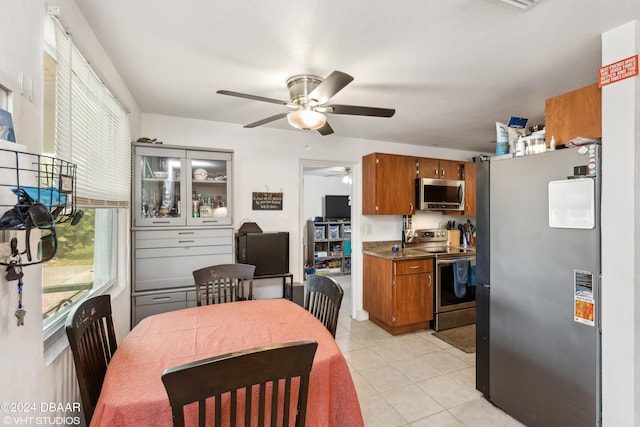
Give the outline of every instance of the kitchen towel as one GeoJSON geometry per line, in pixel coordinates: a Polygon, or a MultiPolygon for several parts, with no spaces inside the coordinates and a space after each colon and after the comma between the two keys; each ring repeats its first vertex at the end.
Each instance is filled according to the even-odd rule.
{"type": "Polygon", "coordinates": [[[454,267],[454,293],[457,298],[462,298],[466,295],[466,291],[468,279],[469,268],[470,264],[468,259],[459,259],[455,260],[454,267]]]}

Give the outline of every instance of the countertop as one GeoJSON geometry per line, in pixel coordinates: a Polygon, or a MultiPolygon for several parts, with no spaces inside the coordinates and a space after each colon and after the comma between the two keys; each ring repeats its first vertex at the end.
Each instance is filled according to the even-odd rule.
{"type": "MultiPolygon", "coordinates": [[[[436,254],[426,252],[422,250],[410,248],[401,248],[401,241],[374,241],[372,242],[363,242],[363,254],[370,255],[390,260],[395,260],[435,258],[436,254]],[[394,253],[391,249],[396,244],[399,248],[398,252],[394,253]]],[[[450,246],[446,249],[451,252],[447,255],[471,255],[475,256],[475,247],[468,247],[450,246]]]]}
{"type": "Polygon", "coordinates": [[[402,242],[398,241],[377,241],[373,242],[363,242],[363,254],[370,255],[390,260],[403,260],[408,259],[431,258],[435,258],[435,254],[428,253],[420,250],[407,248],[400,248],[402,242]],[[391,248],[396,244],[399,248],[397,253],[392,252],[391,248]]]}

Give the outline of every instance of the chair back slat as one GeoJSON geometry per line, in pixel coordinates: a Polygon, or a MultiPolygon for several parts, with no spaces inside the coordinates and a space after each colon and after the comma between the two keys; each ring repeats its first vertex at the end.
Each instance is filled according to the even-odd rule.
{"type": "Polygon", "coordinates": [[[293,425],[303,427],[305,423],[309,376],[317,346],[317,341],[303,341],[265,346],[227,354],[190,363],[165,370],[161,377],[168,394],[175,426],[184,426],[184,406],[198,401],[200,423],[209,416],[213,419],[215,426],[220,426],[227,415],[231,426],[235,426],[239,409],[244,410],[244,426],[248,427],[257,421],[259,426],[293,425]],[[208,406],[213,409],[214,414],[205,413],[206,401],[211,399],[215,401],[208,406]],[[244,390],[244,405],[238,405],[237,400],[240,395],[237,390],[244,390]],[[229,400],[224,409],[221,404],[224,399],[229,400]],[[290,413],[295,413],[295,420],[290,418],[290,413]],[[279,416],[283,419],[283,424],[278,423],[279,416]],[[254,409],[254,397],[258,407],[254,409]]]}
{"type": "Polygon", "coordinates": [[[335,338],[340,307],[344,292],[341,286],[332,278],[322,275],[307,275],[307,288],[305,302],[305,308],[319,320],[332,334],[335,338]]]}
{"type": "Polygon", "coordinates": [[[117,349],[117,345],[109,295],[102,295],[87,299],[74,307],[67,317],[65,328],[74,360],[79,385],[85,420],[89,424],[99,397],[108,365],[117,349]]]}
{"type": "Polygon", "coordinates": [[[202,268],[192,272],[196,289],[196,302],[197,306],[231,302],[248,299],[253,299],[253,278],[256,266],[247,264],[222,264],[202,268]],[[248,296],[246,291],[248,286],[248,296]]]}

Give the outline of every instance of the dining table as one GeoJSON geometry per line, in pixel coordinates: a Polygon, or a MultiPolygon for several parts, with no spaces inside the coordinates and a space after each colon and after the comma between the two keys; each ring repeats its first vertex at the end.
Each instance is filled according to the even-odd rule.
{"type": "Polygon", "coordinates": [[[161,379],[164,369],[215,356],[265,345],[305,340],[316,340],[318,344],[310,376],[306,420],[306,426],[364,426],[361,409],[348,365],[334,338],[321,322],[302,307],[286,299],[249,300],[195,307],[149,316],[133,328],[119,346],[108,366],[101,392],[90,427],[152,427],[172,426],[172,414],[167,394],[161,379]]]}

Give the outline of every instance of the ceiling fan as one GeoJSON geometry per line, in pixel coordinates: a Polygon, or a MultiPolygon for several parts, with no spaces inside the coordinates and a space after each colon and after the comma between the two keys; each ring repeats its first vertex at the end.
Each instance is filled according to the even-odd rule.
{"type": "Polygon", "coordinates": [[[224,90],[217,90],[218,94],[233,96],[254,100],[278,104],[287,107],[290,111],[277,114],[243,126],[247,128],[253,128],[286,117],[291,126],[304,130],[316,130],[323,135],[328,135],[334,132],[327,120],[326,113],[333,114],[353,115],[383,117],[392,117],[395,113],[395,109],[369,107],[328,103],[330,99],[352,81],[354,77],[339,71],[334,71],[325,79],[317,76],[305,74],[292,76],[286,82],[290,95],[290,101],[285,101],[259,96],[224,90]]]}

